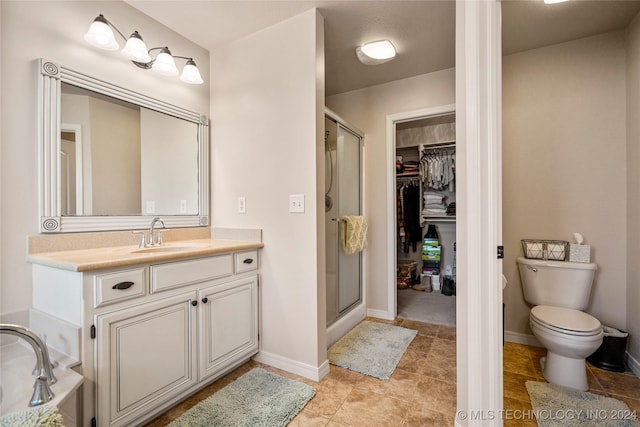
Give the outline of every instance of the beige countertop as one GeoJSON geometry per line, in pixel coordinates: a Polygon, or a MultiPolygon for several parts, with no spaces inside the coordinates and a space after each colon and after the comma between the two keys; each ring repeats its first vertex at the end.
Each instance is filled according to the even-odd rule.
{"type": "Polygon", "coordinates": [[[174,261],[197,257],[262,248],[265,245],[261,242],[232,240],[210,239],[179,240],[166,243],[162,246],[141,249],[136,245],[119,246],[48,252],[31,253],[27,255],[28,262],[73,271],[81,272],[152,263],[174,261]]]}

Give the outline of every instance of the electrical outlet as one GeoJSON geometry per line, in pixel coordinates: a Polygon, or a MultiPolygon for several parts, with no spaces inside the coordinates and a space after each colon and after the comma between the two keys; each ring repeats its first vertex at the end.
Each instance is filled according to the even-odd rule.
{"type": "Polygon", "coordinates": [[[290,195],[289,198],[289,212],[292,213],[304,213],[305,211],[305,197],[302,193],[297,195],[290,195]]]}
{"type": "Polygon", "coordinates": [[[237,204],[238,209],[238,213],[244,214],[245,212],[246,214],[246,201],[245,197],[241,196],[242,197],[238,197],[238,206],[237,204]]]}
{"type": "Polygon", "coordinates": [[[146,204],[146,212],[147,214],[151,214],[155,213],[155,201],[147,201],[146,204]]]}
{"type": "Polygon", "coordinates": [[[187,201],[185,200],[180,200],[180,213],[187,213],[187,201]]]}

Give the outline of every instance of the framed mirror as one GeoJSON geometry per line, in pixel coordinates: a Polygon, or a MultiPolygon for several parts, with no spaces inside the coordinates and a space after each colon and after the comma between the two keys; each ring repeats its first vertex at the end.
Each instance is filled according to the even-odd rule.
{"type": "Polygon", "coordinates": [[[48,233],[138,229],[148,227],[152,217],[162,216],[167,227],[184,227],[205,226],[209,225],[209,164],[208,117],[91,77],[44,59],[39,59],[39,112],[40,232],[48,233]]]}

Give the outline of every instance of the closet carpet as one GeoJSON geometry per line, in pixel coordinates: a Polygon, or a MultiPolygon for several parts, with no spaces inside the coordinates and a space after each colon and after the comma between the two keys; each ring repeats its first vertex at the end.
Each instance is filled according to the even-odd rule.
{"type": "Polygon", "coordinates": [[[433,324],[443,325],[452,327],[456,325],[456,296],[446,296],[438,291],[430,292],[417,291],[410,289],[398,289],[397,294],[397,315],[399,318],[433,324]]]}

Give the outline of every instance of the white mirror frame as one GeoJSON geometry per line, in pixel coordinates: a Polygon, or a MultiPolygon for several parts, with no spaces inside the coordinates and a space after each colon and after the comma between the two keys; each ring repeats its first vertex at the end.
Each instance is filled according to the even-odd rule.
{"type": "Polygon", "coordinates": [[[167,228],[209,226],[209,119],[205,116],[123,88],[69,69],[46,59],[39,58],[38,90],[39,140],[39,197],[40,233],[80,232],[118,230],[143,229],[148,227],[152,218],[157,215],[121,216],[61,216],[60,174],[60,162],[58,154],[61,146],[61,82],[66,83],[126,101],[198,124],[198,215],[162,215],[167,228]]]}

